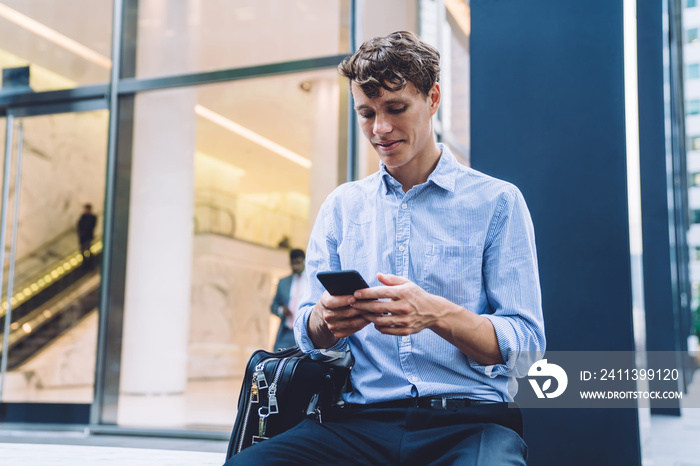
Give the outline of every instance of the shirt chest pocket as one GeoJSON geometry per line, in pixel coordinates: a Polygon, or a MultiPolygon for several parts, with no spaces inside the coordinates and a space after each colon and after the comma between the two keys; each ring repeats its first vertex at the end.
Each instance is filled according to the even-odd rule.
{"type": "Polygon", "coordinates": [[[444,297],[457,304],[464,305],[478,298],[482,285],[482,250],[479,246],[469,245],[457,245],[431,244],[426,246],[424,263],[421,271],[422,287],[428,292],[444,297]]]}
{"type": "Polygon", "coordinates": [[[360,270],[366,266],[367,259],[371,253],[376,253],[376,243],[372,241],[373,235],[373,226],[371,220],[367,219],[359,219],[355,220],[346,220],[343,226],[342,239],[338,247],[338,253],[342,268],[360,270]]]}

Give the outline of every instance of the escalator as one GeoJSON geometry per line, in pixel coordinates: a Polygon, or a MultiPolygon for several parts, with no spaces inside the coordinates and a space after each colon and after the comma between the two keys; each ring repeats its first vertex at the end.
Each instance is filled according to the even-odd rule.
{"type": "MultiPolygon", "coordinates": [[[[35,272],[21,281],[10,299],[11,315],[7,369],[12,370],[19,367],[61,335],[73,328],[86,315],[97,307],[98,301],[100,277],[99,267],[103,243],[98,239],[93,242],[87,258],[78,250],[52,261],[49,266],[35,272]]],[[[7,296],[3,298],[0,308],[0,329],[4,330],[8,306],[7,296]]],[[[4,344],[4,335],[0,333],[0,355],[4,344]]]]}

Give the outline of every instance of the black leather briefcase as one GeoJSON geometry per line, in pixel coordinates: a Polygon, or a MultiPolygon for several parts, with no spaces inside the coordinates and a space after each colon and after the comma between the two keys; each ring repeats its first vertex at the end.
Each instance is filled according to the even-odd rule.
{"type": "Polygon", "coordinates": [[[312,418],[322,422],[323,410],[343,403],[341,396],[348,383],[353,360],[349,351],[338,355],[335,359],[320,361],[312,360],[299,349],[295,347],[273,353],[262,350],[254,352],[247,365],[238,403],[238,411],[227,453],[227,459],[253,444],[257,443],[288,430],[306,418],[312,418]]]}

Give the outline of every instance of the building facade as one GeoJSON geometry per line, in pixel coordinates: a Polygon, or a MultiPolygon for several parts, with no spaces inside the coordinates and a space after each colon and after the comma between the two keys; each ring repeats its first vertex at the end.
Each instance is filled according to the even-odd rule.
{"type": "Polygon", "coordinates": [[[444,101],[437,125],[440,138],[467,162],[469,154],[469,7],[464,1],[384,1],[369,8],[350,0],[185,1],[133,0],[74,1],[64,4],[29,1],[5,1],[0,6],[0,66],[3,70],[1,142],[5,152],[2,230],[4,245],[2,324],[8,320],[3,340],[2,401],[7,410],[5,422],[68,423],[117,428],[228,433],[235,417],[238,392],[246,360],[255,349],[270,348],[278,322],[268,311],[278,278],[289,274],[289,248],[305,248],[314,218],[326,195],[339,184],[377,170],[378,158],[356,136],[347,83],[337,75],[336,66],[361,40],[403,29],[419,33],[442,51],[444,101]],[[88,203],[98,220],[89,254],[81,252],[75,224],[88,203]]]}

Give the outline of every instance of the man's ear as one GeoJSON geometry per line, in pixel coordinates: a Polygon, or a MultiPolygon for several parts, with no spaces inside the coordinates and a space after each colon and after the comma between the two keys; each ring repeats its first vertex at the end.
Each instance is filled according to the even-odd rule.
{"type": "Polygon", "coordinates": [[[430,105],[430,110],[431,116],[435,115],[439,106],[441,99],[441,91],[439,83],[435,82],[431,88],[428,93],[428,97],[430,105]]]}

